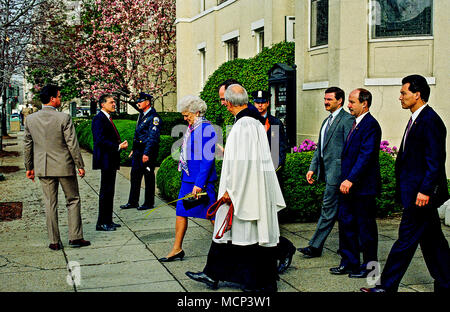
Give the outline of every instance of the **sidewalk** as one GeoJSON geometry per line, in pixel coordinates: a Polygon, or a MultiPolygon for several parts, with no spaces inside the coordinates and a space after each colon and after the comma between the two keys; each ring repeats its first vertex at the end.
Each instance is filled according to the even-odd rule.
{"type": "MultiPolygon", "coordinates": [[[[39,180],[34,183],[25,178],[22,147],[23,132],[10,134],[17,139],[4,140],[4,143],[19,143],[5,147],[5,151],[20,151],[19,157],[0,157],[0,166],[19,166],[20,170],[12,173],[4,173],[5,181],[0,181],[0,202],[23,201],[23,216],[20,220],[0,222],[0,292],[26,292],[30,291],[61,292],[213,292],[204,285],[191,280],[185,275],[186,271],[201,271],[205,265],[213,228],[208,220],[190,219],[183,247],[186,253],[184,260],[161,264],[157,259],[166,256],[174,241],[175,208],[166,206],[156,210],[146,217],[147,211],[140,212],[135,209],[122,210],[118,207],[128,201],[130,167],[123,167],[117,175],[114,209],[114,222],[123,225],[114,232],[99,232],[95,230],[97,215],[100,172],[92,170],[91,153],[83,152],[87,177],[79,180],[82,203],[82,217],[84,238],[91,241],[91,247],[69,248],[67,233],[67,215],[62,189],[59,195],[59,218],[61,237],[65,249],[58,251],[49,250],[42,195],[39,180]],[[75,278],[70,278],[68,264],[74,273],[75,278]]],[[[366,279],[351,279],[346,276],[336,276],[329,273],[329,268],[339,265],[337,224],[326,243],[322,258],[304,259],[299,252],[295,254],[290,268],[280,278],[278,285],[279,292],[353,292],[368,286],[366,279]]],[[[424,263],[422,253],[418,250],[403,280],[399,292],[433,292],[433,282],[424,263]]],[[[383,267],[390,249],[397,236],[399,218],[378,220],[379,240],[379,259],[383,267]]],[[[281,225],[281,234],[291,240],[297,248],[306,246],[315,229],[316,223],[286,223],[281,225]]],[[[218,292],[241,292],[240,288],[233,284],[220,282],[218,292]]],[[[446,237],[450,242],[450,227],[441,225],[446,237]]],[[[157,197],[156,206],[164,202],[157,197]]]]}

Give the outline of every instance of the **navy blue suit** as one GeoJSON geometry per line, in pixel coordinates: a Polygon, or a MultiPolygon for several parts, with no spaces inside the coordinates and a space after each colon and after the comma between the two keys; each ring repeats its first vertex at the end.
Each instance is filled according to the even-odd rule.
{"type": "Polygon", "coordinates": [[[426,106],[418,115],[411,128],[403,147],[403,139],[396,162],[396,181],[397,189],[396,196],[404,208],[399,230],[399,236],[391,250],[381,276],[381,287],[389,291],[397,291],[399,284],[409,265],[419,244],[428,269],[435,282],[435,291],[450,290],[450,254],[449,245],[442,232],[440,220],[438,216],[437,208],[443,204],[449,198],[445,168],[446,152],[446,128],[442,120],[431,107],[426,106]],[[419,207],[415,205],[418,192],[430,196],[429,204],[423,207],[419,207]]]}
{"type": "Polygon", "coordinates": [[[353,183],[349,193],[345,195],[341,194],[338,214],[339,228],[339,252],[342,258],[341,265],[352,267],[356,270],[360,265],[360,251],[363,255],[363,263],[360,268],[365,269],[367,264],[371,261],[377,261],[378,235],[376,221],[376,196],[381,190],[381,178],[379,160],[379,154],[381,138],[381,129],[378,122],[371,114],[367,113],[353,131],[344,146],[341,159],[341,181],[348,180],[353,183]]]}
{"type": "Polygon", "coordinates": [[[155,176],[154,172],[155,164],[158,155],[160,138],[161,120],[155,109],[152,106],[144,117],[143,111],[140,112],[135,131],[133,142],[132,166],[130,174],[130,191],[128,203],[137,206],[139,202],[140,190],[142,179],[144,176],[145,184],[145,198],[143,206],[150,207],[154,206],[155,182],[155,176]],[[142,162],[142,156],[145,155],[149,157],[149,161],[145,163],[142,162]]]}
{"type": "Polygon", "coordinates": [[[99,197],[99,212],[97,224],[99,225],[112,223],[113,205],[115,186],[116,173],[120,166],[120,156],[119,145],[121,141],[120,136],[111,122],[101,110],[92,120],[93,146],[93,169],[101,169],[101,177],[99,197]]]}

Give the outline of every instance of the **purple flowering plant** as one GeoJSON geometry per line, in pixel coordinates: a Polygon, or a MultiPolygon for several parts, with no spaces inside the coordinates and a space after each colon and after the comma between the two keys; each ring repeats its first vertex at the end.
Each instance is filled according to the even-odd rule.
{"type": "Polygon", "coordinates": [[[307,139],[305,139],[298,147],[296,146],[293,147],[293,152],[300,152],[313,151],[317,149],[317,145],[314,141],[307,139]]]}
{"type": "Polygon", "coordinates": [[[389,146],[389,142],[385,140],[384,140],[380,142],[380,150],[385,152],[390,155],[394,157],[398,154],[398,148],[396,146],[390,147],[389,146]]]}

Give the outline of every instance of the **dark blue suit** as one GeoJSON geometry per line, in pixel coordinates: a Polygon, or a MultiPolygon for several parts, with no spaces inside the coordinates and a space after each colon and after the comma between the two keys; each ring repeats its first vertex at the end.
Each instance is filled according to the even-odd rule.
{"type": "Polygon", "coordinates": [[[99,212],[97,224],[112,224],[113,204],[115,186],[116,172],[120,167],[120,156],[119,145],[121,141],[119,136],[111,122],[101,110],[92,120],[93,146],[93,169],[101,169],[101,177],[99,197],[99,212]]]}
{"type": "Polygon", "coordinates": [[[418,115],[410,130],[403,147],[403,139],[396,162],[396,181],[397,189],[396,196],[404,208],[399,230],[399,236],[391,250],[381,276],[381,287],[389,291],[397,291],[399,284],[409,265],[419,244],[428,269],[435,282],[435,292],[443,289],[450,290],[450,252],[448,243],[442,232],[441,225],[438,215],[437,208],[449,198],[445,168],[446,152],[446,128],[442,120],[431,107],[426,106],[418,115]],[[430,196],[429,204],[423,207],[419,207],[415,205],[418,192],[430,196]]]}
{"type": "Polygon", "coordinates": [[[160,138],[161,120],[155,109],[152,106],[144,117],[143,111],[140,112],[135,131],[133,142],[132,166],[130,174],[130,191],[128,203],[138,207],[142,177],[144,177],[145,183],[145,198],[143,206],[150,207],[154,206],[155,182],[155,176],[154,172],[155,164],[158,155],[160,138]],[[145,155],[149,157],[149,161],[145,163],[142,162],[142,156],[145,155]]]}
{"type": "Polygon", "coordinates": [[[348,180],[353,183],[349,194],[345,195],[341,194],[338,214],[339,226],[339,252],[342,258],[341,265],[352,267],[356,270],[360,265],[360,251],[363,255],[363,263],[360,268],[365,269],[368,262],[377,260],[378,236],[376,221],[376,203],[375,199],[381,188],[381,180],[379,160],[379,154],[381,138],[381,129],[378,122],[371,114],[367,113],[349,136],[342,153],[341,164],[341,181],[348,180]]]}

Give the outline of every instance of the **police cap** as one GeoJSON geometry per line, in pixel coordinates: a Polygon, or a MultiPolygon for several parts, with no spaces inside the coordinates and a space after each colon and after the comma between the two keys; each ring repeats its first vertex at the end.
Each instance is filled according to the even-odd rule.
{"type": "Polygon", "coordinates": [[[269,101],[271,95],[270,92],[263,90],[258,90],[251,93],[255,103],[264,103],[269,101]]]}

